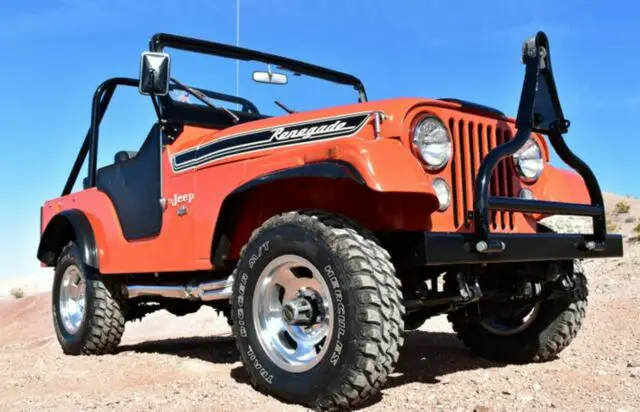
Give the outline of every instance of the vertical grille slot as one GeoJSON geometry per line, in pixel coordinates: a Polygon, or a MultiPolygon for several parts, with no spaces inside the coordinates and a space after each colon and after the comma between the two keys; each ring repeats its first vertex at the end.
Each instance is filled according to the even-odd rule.
{"type": "MultiPolygon", "coordinates": [[[[502,196],[509,197],[514,197],[513,189],[512,172],[510,166],[509,158],[505,158],[501,163],[501,169],[503,174],[501,180],[503,187],[503,192],[502,196]]],[[[513,212],[503,211],[503,220],[505,223],[505,229],[513,229],[513,212]]],[[[511,133],[509,130],[505,130],[503,134],[503,143],[511,139],[511,133]]]]}
{"type": "Polygon", "coordinates": [[[472,209],[473,195],[472,197],[473,192],[469,191],[469,187],[474,185],[473,184],[474,173],[469,166],[470,158],[469,154],[471,153],[470,144],[464,120],[460,120],[458,123],[459,137],[461,152],[461,162],[463,166],[463,180],[462,178],[463,185],[464,213],[463,220],[466,226],[468,226],[468,220],[467,218],[468,214],[472,209]]]}
{"type": "Polygon", "coordinates": [[[452,186],[454,225],[457,229],[464,221],[464,219],[461,220],[460,216],[464,208],[460,201],[462,196],[459,194],[463,193],[462,174],[462,165],[459,154],[460,141],[455,138],[459,135],[456,129],[457,125],[455,119],[451,118],[449,120],[449,131],[452,137],[453,145],[454,148],[453,153],[454,153],[452,161],[452,186]]]}

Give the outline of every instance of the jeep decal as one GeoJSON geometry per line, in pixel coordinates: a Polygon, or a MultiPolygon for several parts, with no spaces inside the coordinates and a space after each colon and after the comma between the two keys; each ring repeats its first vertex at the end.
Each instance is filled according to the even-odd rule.
{"type": "Polygon", "coordinates": [[[232,155],[248,153],[266,149],[299,144],[304,144],[316,141],[348,137],[353,135],[363,128],[371,112],[359,113],[310,121],[278,126],[266,129],[228,136],[211,142],[200,147],[191,149],[174,155],[172,159],[173,170],[177,172],[189,169],[232,155]]]}

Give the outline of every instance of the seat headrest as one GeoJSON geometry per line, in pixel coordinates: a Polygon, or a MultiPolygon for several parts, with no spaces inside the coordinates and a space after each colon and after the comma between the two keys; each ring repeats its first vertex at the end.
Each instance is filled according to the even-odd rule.
{"type": "Polygon", "coordinates": [[[118,163],[123,162],[129,160],[137,155],[137,151],[120,151],[115,154],[114,159],[114,163],[118,163]]]}

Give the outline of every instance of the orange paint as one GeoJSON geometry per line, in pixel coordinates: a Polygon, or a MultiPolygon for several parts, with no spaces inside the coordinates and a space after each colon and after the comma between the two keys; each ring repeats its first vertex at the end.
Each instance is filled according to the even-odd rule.
{"type": "MultiPolygon", "coordinates": [[[[350,164],[361,174],[366,186],[344,180],[328,182],[317,178],[307,178],[303,181],[281,181],[257,188],[250,193],[238,212],[240,217],[232,237],[229,258],[235,257],[253,229],[274,214],[293,209],[311,207],[346,214],[373,230],[391,229],[424,230],[443,232],[466,232],[472,229],[463,212],[470,207],[471,183],[484,155],[502,139],[515,135],[514,120],[509,118],[499,120],[461,112],[459,104],[439,101],[407,98],[385,100],[337,107],[259,120],[219,130],[187,126],[173,144],[162,149],[163,196],[170,198],[175,194],[194,193],[193,202],[187,205],[187,214],[179,217],[174,206],[168,205],[164,212],[161,234],[153,238],[128,242],[124,237],[113,204],[105,194],[94,188],[47,201],[43,210],[43,229],[59,210],[79,209],[87,216],[94,230],[99,256],[100,271],[106,274],[203,270],[211,268],[212,241],[221,206],[226,197],[242,184],[269,173],[324,160],[339,160],[350,164]],[[381,123],[381,138],[375,138],[372,118],[356,136],[234,155],[182,172],[173,172],[170,159],[177,153],[229,135],[319,118],[379,109],[389,117],[381,123]],[[441,171],[427,170],[413,151],[409,134],[412,121],[424,111],[440,118],[450,130],[454,146],[454,158],[441,171]],[[437,177],[445,179],[456,194],[451,206],[443,212],[437,211],[438,205],[431,183],[437,177]],[[456,138],[462,132],[466,139],[456,138]]],[[[547,165],[537,182],[528,185],[519,180],[508,159],[497,167],[492,183],[492,193],[516,196],[522,187],[530,187],[537,199],[581,203],[590,203],[586,188],[579,175],[547,165]]],[[[492,224],[492,231],[527,233],[535,232],[535,220],[541,217],[516,213],[496,212],[492,224]]],[[[547,161],[549,149],[541,136],[537,136],[547,161]]]]}

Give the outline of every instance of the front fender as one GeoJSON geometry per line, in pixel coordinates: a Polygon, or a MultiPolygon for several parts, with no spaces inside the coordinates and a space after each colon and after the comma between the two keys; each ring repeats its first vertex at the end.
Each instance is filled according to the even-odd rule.
{"type": "Polygon", "coordinates": [[[586,185],[583,178],[578,174],[572,171],[558,168],[547,164],[544,169],[539,179],[534,185],[534,191],[537,199],[541,200],[554,201],[566,203],[591,204],[590,196],[586,185]]]}
{"type": "MultiPolygon", "coordinates": [[[[329,149],[327,154],[330,159],[337,160],[349,165],[356,171],[368,187],[378,192],[433,193],[431,182],[431,176],[425,171],[417,158],[396,139],[388,139],[368,140],[355,139],[341,142],[339,146],[329,149]]],[[[304,161],[314,160],[307,156],[304,161]]]]}

